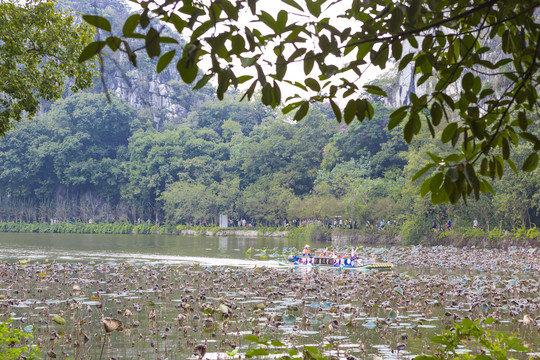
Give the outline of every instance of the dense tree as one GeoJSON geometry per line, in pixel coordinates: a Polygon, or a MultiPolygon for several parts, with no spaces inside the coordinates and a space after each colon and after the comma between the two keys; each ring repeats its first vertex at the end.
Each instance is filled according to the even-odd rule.
{"type": "Polygon", "coordinates": [[[386,92],[376,85],[358,85],[367,65],[383,69],[395,62],[399,70],[408,68],[416,85],[425,89],[419,94],[412,93],[405,97],[405,103],[390,115],[389,130],[404,122],[403,138],[410,143],[423,127],[453,147],[451,153],[444,157],[433,154],[430,162],[418,175],[433,170],[426,187],[434,203],[449,202],[455,203],[470,196],[494,191],[489,181],[503,175],[505,163],[516,172],[517,168],[510,156],[512,148],[518,146],[520,138],[533,144],[534,148],[520,165],[524,171],[532,171],[537,167],[540,141],[528,128],[533,121],[530,115],[538,104],[540,31],[535,14],[540,1],[524,2],[517,0],[488,0],[471,2],[466,0],[427,1],[421,0],[383,1],[376,0],[343,2],[326,0],[305,1],[281,0],[282,10],[265,9],[263,3],[257,0],[206,2],[150,0],[140,3],[142,12],[127,19],[120,33],[103,18],[88,18],[89,22],[111,34],[106,39],[89,45],[81,55],[81,60],[87,60],[108,46],[111,51],[123,50],[135,66],[137,57],[127,41],[144,37],[146,53],[153,58],[159,58],[156,71],[161,72],[173,59],[183,80],[188,83],[194,82],[204,61],[211,64],[194,87],[199,88],[212,78],[217,78],[217,95],[221,100],[228,88],[249,82],[245,95],[250,99],[258,88],[262,89],[262,102],[273,107],[280,107],[282,86],[287,83],[297,89],[294,96],[286,97],[283,112],[296,111],[294,119],[302,119],[314,103],[329,100],[338,121],[349,123],[355,118],[361,121],[374,116],[374,109],[367,94],[386,97],[386,92]],[[176,41],[161,34],[154,20],[168,23],[190,40],[173,51],[162,52],[161,47],[176,41]],[[240,17],[253,20],[247,27],[240,17]],[[302,80],[298,79],[298,70],[305,72],[302,80]],[[438,126],[444,126],[444,132],[435,132],[438,126]],[[495,81],[504,86],[494,86],[495,81]]]}
{"type": "Polygon", "coordinates": [[[135,111],[124,102],[112,97],[110,103],[103,94],[94,94],[84,93],[72,96],[55,104],[48,115],[64,134],[63,139],[57,144],[57,148],[54,154],[54,163],[56,175],[63,185],[76,187],[81,191],[90,189],[103,196],[118,197],[123,175],[121,169],[121,163],[126,155],[128,141],[134,130],[141,126],[135,121],[135,111]]]}
{"type": "Polygon", "coordinates": [[[74,79],[70,88],[75,91],[89,87],[94,76],[91,63],[82,64],[77,61],[78,55],[86,45],[92,41],[95,33],[91,27],[83,23],[76,24],[72,15],[55,10],[54,1],[32,0],[23,2],[7,0],[0,2],[0,137],[13,127],[13,122],[19,122],[25,115],[30,118],[35,116],[39,108],[41,100],[50,101],[60,98],[64,92],[66,79],[74,79]]]}
{"type": "MultiPolygon", "coordinates": [[[[328,118],[324,110],[312,109],[304,121],[296,123],[268,116],[246,136],[240,124],[232,120],[223,121],[221,134],[210,128],[196,126],[187,122],[158,131],[151,126],[143,128],[134,110],[118,99],[108,102],[103,94],[76,94],[54,104],[51,111],[32,122],[23,123],[0,140],[0,219],[33,220],[77,218],[84,220],[157,219],[163,224],[217,222],[217,216],[223,213],[235,220],[245,218],[264,225],[283,224],[283,220],[332,221],[338,216],[355,219],[361,227],[378,224],[383,219],[397,221],[405,238],[412,242],[419,242],[435,221],[439,225],[450,219],[457,226],[469,228],[476,217],[484,229],[509,229],[534,226],[538,223],[540,170],[518,175],[508,174],[496,184],[497,197],[487,196],[467,206],[433,205],[429,197],[417,196],[422,184],[405,181],[430,161],[428,153],[437,151],[443,155],[452,151],[452,146],[430,136],[429,130],[423,129],[408,146],[403,143],[398,128],[371,143],[372,155],[353,155],[345,162],[341,154],[347,150],[340,141],[351,127],[341,126],[328,118]]],[[[522,161],[531,151],[530,145],[520,144],[511,155],[515,162],[522,161]]],[[[185,117],[195,116],[198,108],[194,107],[185,117]]],[[[223,103],[215,102],[216,109],[223,103]]],[[[437,127],[437,133],[445,129],[437,127]]]]}

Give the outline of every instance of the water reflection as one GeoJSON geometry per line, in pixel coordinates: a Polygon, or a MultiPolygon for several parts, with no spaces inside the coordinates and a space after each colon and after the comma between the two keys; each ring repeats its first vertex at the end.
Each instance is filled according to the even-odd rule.
{"type": "Polygon", "coordinates": [[[228,247],[228,237],[219,237],[219,249],[222,253],[226,253],[229,249],[230,250],[228,247]]]}

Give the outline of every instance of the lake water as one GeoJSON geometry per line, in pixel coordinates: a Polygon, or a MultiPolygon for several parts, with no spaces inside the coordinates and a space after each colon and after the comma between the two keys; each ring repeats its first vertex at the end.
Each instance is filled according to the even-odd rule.
{"type": "MultiPolygon", "coordinates": [[[[11,260],[26,259],[40,261],[46,260],[53,261],[96,261],[137,262],[144,261],[171,264],[183,264],[195,262],[212,265],[251,265],[260,264],[260,261],[254,261],[246,260],[246,250],[250,248],[256,249],[294,247],[301,248],[306,244],[284,238],[252,238],[230,237],[192,236],[136,235],[66,234],[0,233],[0,260],[11,260]]],[[[324,243],[309,242],[312,247],[321,247],[329,244],[324,243]]]]}
{"type": "MultiPolygon", "coordinates": [[[[518,259],[510,266],[499,266],[499,270],[485,271],[492,261],[478,261],[473,268],[443,268],[464,257],[442,249],[437,258],[420,254],[421,249],[401,248],[363,249],[364,253],[381,261],[394,261],[397,265],[392,272],[342,272],[331,270],[292,269],[279,267],[278,253],[284,248],[302,248],[304,243],[283,238],[248,238],[193,236],[38,234],[0,234],[0,300],[4,316],[13,317],[16,325],[33,333],[42,350],[57,358],[177,359],[198,358],[192,354],[195,344],[205,342],[207,359],[227,359],[235,346],[240,350],[234,359],[259,345],[245,340],[246,335],[252,334],[283,342],[287,349],[308,345],[316,346],[342,359],[349,355],[370,359],[376,355],[386,359],[408,358],[421,353],[433,353],[430,338],[464,317],[479,318],[491,315],[499,317],[495,329],[509,334],[518,333],[533,354],[538,354],[540,338],[534,325],[524,325],[523,316],[540,319],[540,304],[535,253],[486,254],[497,258],[518,259]],[[115,331],[105,337],[101,320],[105,316],[123,321],[123,331],[115,331]],[[530,265],[517,266],[527,257],[530,265]],[[248,248],[253,248],[251,257],[245,256],[248,248]],[[59,315],[67,324],[53,320],[59,315]]],[[[280,346],[268,346],[268,350],[284,353],[280,346]]],[[[311,243],[312,248],[325,247],[328,243],[311,243]]],[[[511,352],[512,356],[525,359],[526,355],[511,352]]]]}

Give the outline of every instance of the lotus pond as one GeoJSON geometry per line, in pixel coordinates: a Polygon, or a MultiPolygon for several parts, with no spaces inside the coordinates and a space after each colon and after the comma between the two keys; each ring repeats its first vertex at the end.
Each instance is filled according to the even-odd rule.
{"type": "MultiPolygon", "coordinates": [[[[495,318],[496,322],[486,326],[508,334],[517,334],[529,349],[528,353],[509,353],[514,357],[525,359],[540,353],[540,252],[532,249],[491,250],[470,248],[417,247],[363,248],[359,253],[368,259],[395,263],[393,271],[343,271],[280,267],[277,262],[302,244],[295,244],[285,239],[243,239],[225,238],[106,236],[27,234],[0,234],[0,311],[2,320],[12,317],[14,326],[33,334],[35,343],[39,344],[44,358],[73,359],[199,359],[204,351],[206,359],[245,358],[246,352],[262,346],[251,340],[267,338],[275,342],[267,350],[279,353],[306,345],[316,346],[328,356],[385,359],[408,358],[423,353],[432,353],[435,344],[429,339],[462,319],[495,318]]],[[[329,245],[312,243],[313,247],[329,245]]],[[[463,347],[460,351],[476,350],[463,347]]]]}

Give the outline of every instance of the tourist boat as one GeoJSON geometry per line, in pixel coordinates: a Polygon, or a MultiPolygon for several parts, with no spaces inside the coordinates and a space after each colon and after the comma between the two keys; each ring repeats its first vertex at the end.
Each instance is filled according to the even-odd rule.
{"type": "Polygon", "coordinates": [[[310,257],[311,263],[309,264],[302,264],[300,260],[304,257],[300,255],[290,256],[288,259],[290,264],[279,263],[281,265],[288,266],[311,267],[315,266],[318,267],[336,268],[351,269],[373,269],[388,270],[393,268],[393,264],[389,263],[379,263],[363,264],[359,265],[355,262],[352,264],[348,263],[338,266],[334,266],[334,259],[331,257],[319,257],[321,256],[310,257]]]}

